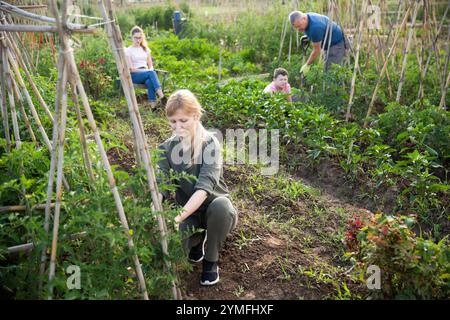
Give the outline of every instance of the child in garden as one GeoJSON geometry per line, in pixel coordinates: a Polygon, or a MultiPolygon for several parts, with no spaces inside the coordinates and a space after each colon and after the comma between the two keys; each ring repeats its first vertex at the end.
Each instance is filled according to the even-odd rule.
{"type": "MultiPolygon", "coordinates": [[[[185,173],[195,176],[196,180],[185,178],[178,178],[176,182],[178,186],[175,195],[175,202],[183,208],[180,214],[175,217],[175,222],[180,224],[179,229],[183,238],[184,251],[189,252],[189,261],[194,262],[202,262],[203,268],[200,281],[201,285],[213,285],[219,281],[219,271],[218,262],[220,249],[226,237],[236,225],[238,219],[236,210],[231,202],[229,193],[223,177],[223,168],[221,147],[216,137],[205,129],[200,121],[203,109],[194,94],[188,90],[178,90],[169,97],[165,110],[173,132],[173,136],[166,140],[159,148],[163,151],[158,166],[167,178],[171,169],[177,173],[185,173]]],[[[166,199],[168,194],[162,194],[166,199]]]]}
{"type": "Polygon", "coordinates": [[[129,47],[125,49],[125,53],[130,70],[132,82],[138,84],[144,84],[147,88],[149,104],[153,110],[156,106],[156,94],[159,96],[163,105],[167,101],[162,90],[155,70],[154,69],[150,49],[148,48],[143,30],[140,27],[136,26],[131,29],[131,35],[134,43],[129,47]]]}
{"type": "Polygon", "coordinates": [[[273,81],[268,85],[266,87],[263,91],[268,93],[277,92],[281,93],[288,94],[287,101],[292,103],[291,88],[288,82],[288,73],[286,69],[282,68],[278,68],[274,70],[273,81]]]}

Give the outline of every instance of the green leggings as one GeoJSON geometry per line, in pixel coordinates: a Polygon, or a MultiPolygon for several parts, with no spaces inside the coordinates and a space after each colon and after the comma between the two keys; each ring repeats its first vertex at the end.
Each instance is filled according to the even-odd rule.
{"type": "Polygon", "coordinates": [[[221,196],[216,198],[210,203],[205,211],[198,211],[192,214],[180,224],[179,229],[183,237],[183,248],[188,252],[193,247],[199,244],[202,240],[201,233],[197,230],[200,228],[207,230],[207,238],[205,258],[207,261],[214,262],[218,261],[220,249],[227,235],[235,228],[238,219],[236,211],[229,198],[221,196]]]}

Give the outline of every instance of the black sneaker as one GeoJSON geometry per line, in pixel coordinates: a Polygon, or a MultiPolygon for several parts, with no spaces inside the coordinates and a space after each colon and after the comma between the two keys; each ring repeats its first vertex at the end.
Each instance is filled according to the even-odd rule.
{"type": "Polygon", "coordinates": [[[218,263],[216,262],[210,262],[205,259],[204,261],[203,259],[203,269],[200,282],[201,285],[213,285],[219,282],[219,270],[218,263]]]}
{"type": "Polygon", "coordinates": [[[160,105],[163,107],[165,107],[167,103],[167,99],[168,100],[166,96],[162,96],[164,97],[160,98],[160,105]]]}
{"type": "Polygon", "coordinates": [[[189,253],[189,261],[196,263],[202,261],[204,257],[205,253],[205,246],[207,239],[207,235],[206,230],[202,232],[202,234],[203,240],[197,245],[191,248],[190,252],[189,253]]]}

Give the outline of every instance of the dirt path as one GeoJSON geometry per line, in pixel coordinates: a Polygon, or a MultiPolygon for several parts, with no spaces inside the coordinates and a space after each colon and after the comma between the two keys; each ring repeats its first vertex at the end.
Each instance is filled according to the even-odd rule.
{"type": "MultiPolygon", "coordinates": [[[[248,168],[242,167],[240,172],[232,172],[225,170],[225,180],[234,182],[228,184],[239,212],[239,222],[235,230],[229,235],[221,252],[220,265],[220,274],[221,280],[215,287],[204,287],[199,284],[199,279],[201,271],[201,263],[194,266],[193,272],[183,275],[187,299],[322,299],[326,297],[332,297],[337,291],[333,282],[346,281],[343,271],[350,267],[346,265],[340,266],[334,260],[334,247],[329,247],[318,239],[311,228],[303,228],[294,224],[292,228],[301,231],[294,237],[287,235],[283,229],[290,227],[290,222],[297,217],[306,215],[304,211],[308,204],[301,200],[286,209],[285,216],[293,217],[294,219],[276,218],[265,224],[260,222],[264,219],[263,214],[270,216],[270,201],[273,197],[271,190],[267,190],[267,198],[259,202],[245,196],[237,197],[241,190],[242,185],[235,184],[237,175],[245,176],[249,173],[248,168]],[[308,270],[312,268],[323,272],[333,273],[329,279],[334,277],[334,281],[327,283],[322,283],[313,277],[305,275],[301,270],[308,270]],[[306,245],[301,239],[313,239],[306,245]]],[[[347,214],[365,209],[353,206],[343,202],[330,194],[322,192],[315,201],[326,210],[329,222],[324,228],[325,233],[332,234],[339,232],[339,228],[345,221],[347,214]]],[[[349,281],[347,286],[359,287],[349,281]]],[[[244,177],[242,183],[246,182],[244,177]]]]}

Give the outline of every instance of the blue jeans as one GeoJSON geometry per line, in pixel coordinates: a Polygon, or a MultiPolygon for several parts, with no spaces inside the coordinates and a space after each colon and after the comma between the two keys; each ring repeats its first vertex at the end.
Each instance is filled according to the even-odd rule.
{"type": "Polygon", "coordinates": [[[131,74],[132,82],[138,84],[144,84],[147,88],[148,94],[148,98],[150,102],[155,102],[156,100],[156,96],[155,92],[159,89],[161,88],[156,72],[153,69],[152,71],[136,72],[131,72],[131,74]]]}

